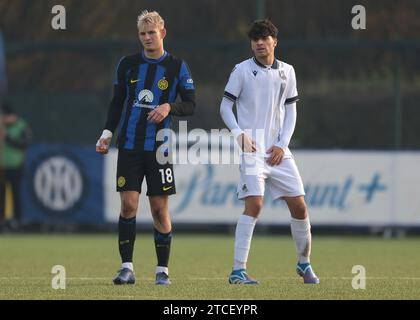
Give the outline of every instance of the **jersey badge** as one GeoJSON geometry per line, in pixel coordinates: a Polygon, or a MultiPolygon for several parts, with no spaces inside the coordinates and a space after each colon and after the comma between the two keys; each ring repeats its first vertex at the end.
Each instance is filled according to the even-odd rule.
{"type": "Polygon", "coordinates": [[[163,91],[164,89],[165,91],[168,87],[168,81],[164,78],[163,78],[159,80],[158,83],[158,88],[163,91]]]}

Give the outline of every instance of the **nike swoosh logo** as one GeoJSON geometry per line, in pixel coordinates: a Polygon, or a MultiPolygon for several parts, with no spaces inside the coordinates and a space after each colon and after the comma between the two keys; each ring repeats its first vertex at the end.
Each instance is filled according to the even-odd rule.
{"type": "Polygon", "coordinates": [[[131,85],[132,84],[137,82],[141,80],[139,79],[135,80],[131,79],[130,80],[131,85]]]}
{"type": "Polygon", "coordinates": [[[163,191],[166,191],[172,188],[172,186],[168,186],[170,187],[163,187],[163,191]]]}

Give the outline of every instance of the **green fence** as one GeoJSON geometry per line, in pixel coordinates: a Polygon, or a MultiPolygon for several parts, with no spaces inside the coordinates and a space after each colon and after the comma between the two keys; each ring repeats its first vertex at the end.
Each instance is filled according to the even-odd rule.
{"type": "MultiPolygon", "coordinates": [[[[294,65],[296,70],[300,97],[298,122],[293,142],[295,147],[306,148],[382,149],[419,149],[420,109],[417,104],[420,99],[419,63],[416,58],[420,53],[420,42],[408,41],[341,41],[337,40],[315,41],[280,41],[277,53],[278,58],[294,65]]],[[[10,86],[9,99],[32,126],[36,142],[83,144],[94,144],[105,120],[107,108],[112,95],[112,80],[115,66],[122,55],[133,53],[141,49],[136,41],[73,41],[28,43],[16,42],[6,43],[10,86]]],[[[248,42],[215,40],[197,41],[168,41],[166,45],[167,50],[185,59],[191,68],[197,89],[197,110],[195,116],[187,118],[189,128],[223,128],[218,109],[225,84],[233,66],[251,55],[248,42]]]]}

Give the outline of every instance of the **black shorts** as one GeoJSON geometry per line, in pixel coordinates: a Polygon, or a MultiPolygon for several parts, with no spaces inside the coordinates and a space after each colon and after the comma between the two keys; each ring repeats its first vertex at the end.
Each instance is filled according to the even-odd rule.
{"type": "Polygon", "coordinates": [[[175,181],[173,169],[173,165],[169,163],[159,164],[156,158],[156,153],[148,151],[130,151],[122,149],[119,149],[118,153],[117,172],[117,192],[126,191],[136,191],[141,193],[141,187],[144,177],[146,177],[147,189],[147,196],[170,195],[176,193],[175,186],[175,181]]]}

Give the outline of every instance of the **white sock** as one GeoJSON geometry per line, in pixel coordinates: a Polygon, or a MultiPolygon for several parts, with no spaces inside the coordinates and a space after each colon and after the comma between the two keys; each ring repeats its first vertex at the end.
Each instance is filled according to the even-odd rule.
{"type": "Polygon", "coordinates": [[[253,232],[257,219],[246,215],[242,214],[239,219],[236,228],[235,234],[234,257],[234,265],[233,269],[236,270],[242,269],[246,269],[246,264],[251,244],[251,240],[252,238],[253,232]]]}
{"type": "Polygon", "coordinates": [[[133,267],[133,263],[129,262],[125,262],[124,264],[123,262],[121,268],[127,268],[131,270],[132,271],[134,271],[133,267]]]}
{"type": "Polygon", "coordinates": [[[168,276],[169,274],[168,267],[157,266],[156,269],[156,274],[159,273],[163,272],[167,274],[168,276]]]}
{"type": "Polygon", "coordinates": [[[302,220],[291,218],[291,228],[292,236],[295,242],[298,258],[299,263],[310,263],[311,241],[311,233],[310,229],[311,229],[309,218],[307,218],[302,220]]]}

